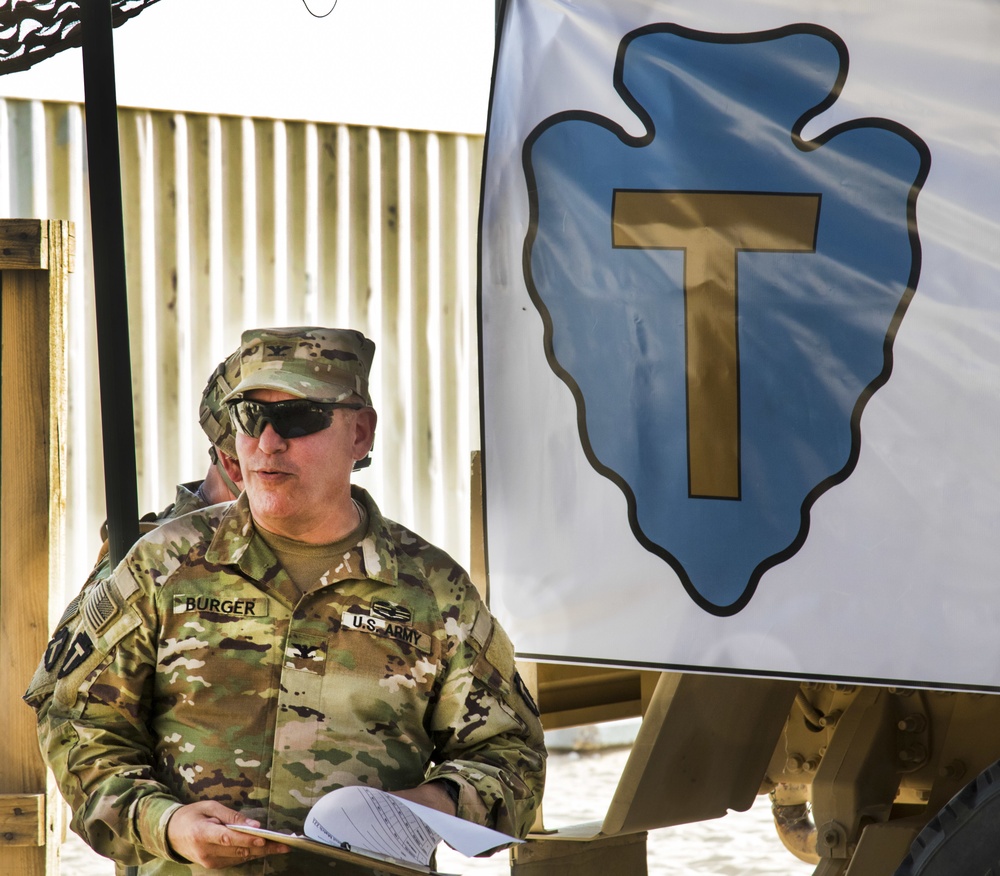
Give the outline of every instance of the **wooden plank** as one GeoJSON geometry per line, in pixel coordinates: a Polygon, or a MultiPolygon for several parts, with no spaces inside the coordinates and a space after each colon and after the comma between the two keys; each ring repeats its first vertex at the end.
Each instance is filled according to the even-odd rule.
{"type": "Polygon", "coordinates": [[[49,386],[47,345],[31,339],[48,338],[47,276],[37,272],[5,271],[3,275],[2,328],[2,441],[0,445],[0,595],[0,633],[5,671],[0,676],[0,706],[9,719],[5,728],[5,756],[0,761],[0,793],[32,792],[44,787],[44,771],[39,760],[31,711],[19,701],[47,643],[49,628],[48,536],[50,483],[49,472],[49,386]]]}
{"type": "MultiPolygon", "coordinates": [[[[48,583],[48,460],[49,456],[48,425],[49,388],[46,343],[35,343],[33,351],[27,338],[48,338],[47,276],[43,272],[7,271],[2,275],[2,392],[0,462],[0,644],[4,672],[0,674],[0,708],[7,717],[4,736],[4,756],[0,761],[0,791],[7,793],[36,793],[46,788],[45,770],[38,751],[33,713],[20,699],[47,641],[49,596],[48,583]]],[[[46,874],[45,848],[11,847],[3,850],[5,865],[26,876],[46,874]]]]}
{"type": "Polygon", "coordinates": [[[7,259],[0,280],[0,330],[2,337],[0,396],[0,666],[0,712],[5,716],[3,756],[0,760],[0,792],[10,804],[8,823],[17,841],[3,843],[3,867],[22,876],[55,874],[63,803],[49,778],[38,750],[34,714],[21,700],[48,639],[51,624],[61,609],[61,520],[64,513],[65,355],[64,317],[66,276],[73,245],[70,223],[0,220],[0,258],[7,259]],[[38,797],[42,802],[27,816],[23,802],[38,797]],[[11,262],[33,263],[35,270],[8,267],[11,262]],[[32,256],[32,227],[42,251],[32,256]],[[52,271],[39,269],[41,264],[54,266],[52,271]]]}
{"type": "Polygon", "coordinates": [[[0,848],[18,846],[43,846],[45,841],[45,794],[24,795],[0,794],[0,848]]]}
{"type": "Polygon", "coordinates": [[[0,270],[17,270],[46,271],[52,265],[67,273],[73,272],[75,255],[75,233],[71,222],[59,221],[49,221],[34,219],[1,219],[0,224],[0,270]]]}
{"type": "Polygon", "coordinates": [[[47,270],[49,254],[47,236],[49,223],[35,219],[18,220],[12,219],[0,221],[0,269],[47,270]]]}

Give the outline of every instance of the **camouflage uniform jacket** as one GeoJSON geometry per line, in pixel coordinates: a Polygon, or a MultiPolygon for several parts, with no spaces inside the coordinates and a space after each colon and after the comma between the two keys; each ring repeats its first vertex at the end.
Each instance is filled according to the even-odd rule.
{"type": "MultiPolygon", "coordinates": [[[[158,513],[150,512],[142,516],[139,521],[139,533],[145,534],[155,529],[166,521],[206,507],[207,503],[199,491],[204,481],[196,481],[176,486],[175,501],[158,513]]],[[[111,570],[107,524],[106,520],[99,529],[102,542],[95,566],[81,590],[86,591],[94,582],[109,577],[111,570]]]]}
{"type": "MultiPolygon", "coordinates": [[[[108,580],[91,589],[80,605],[78,624],[64,623],[57,631],[25,698],[39,711],[39,744],[74,812],[73,827],[96,851],[124,863],[144,863],[143,874],[185,874],[203,871],[175,861],[166,839],[166,821],[179,804],[212,798],[259,820],[266,828],[300,831],[309,807],[326,792],[344,785],[364,784],[393,791],[445,776],[459,788],[458,815],[522,837],[531,825],[543,789],[545,752],[538,715],[514,668],[513,649],[465,573],[446,555],[403,527],[383,518],[367,493],[354,488],[369,513],[369,532],[315,588],[302,597],[253,528],[245,496],[231,505],[214,506],[171,521],[143,538],[108,580]],[[63,628],[76,632],[59,642],[63,628]]],[[[234,874],[318,872],[324,860],[315,856],[295,867],[295,853],[231,868],[234,874]]]]}
{"type": "Polygon", "coordinates": [[[160,524],[188,513],[208,507],[200,492],[204,480],[200,480],[177,485],[174,502],[169,505],[158,514],[150,513],[143,516],[139,522],[160,524]]]}

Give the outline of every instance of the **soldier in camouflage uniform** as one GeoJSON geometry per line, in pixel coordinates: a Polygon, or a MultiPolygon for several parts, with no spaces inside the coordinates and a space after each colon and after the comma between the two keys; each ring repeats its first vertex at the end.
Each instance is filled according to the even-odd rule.
{"type": "Polygon", "coordinates": [[[349,784],[377,787],[520,837],[527,833],[541,799],[545,754],[538,714],[515,669],[512,646],[463,570],[445,553],[383,516],[367,492],[349,484],[352,465],[369,453],[376,422],[366,383],[375,345],[355,331],[306,329],[248,331],[242,338],[242,380],[230,396],[246,492],[234,503],[188,514],[143,537],[108,581],[95,588],[82,605],[80,628],[72,641],[52,641],[26,699],[39,710],[40,745],[74,811],[73,827],[97,851],[149,874],[233,873],[346,874],[370,872],[230,830],[224,825],[244,823],[301,833],[307,811],[324,793],[349,784]]]}
{"type": "MultiPolygon", "coordinates": [[[[239,381],[239,349],[218,365],[209,378],[202,395],[199,410],[199,421],[203,431],[210,441],[209,453],[211,462],[204,479],[177,485],[174,501],[159,513],[151,512],[139,519],[140,535],[152,531],[165,521],[214,504],[235,499],[242,490],[242,480],[236,455],[235,431],[223,400],[239,381]]],[[[84,585],[84,591],[95,581],[108,577],[111,571],[106,522],[101,527],[102,543],[95,566],[84,585]]]]}

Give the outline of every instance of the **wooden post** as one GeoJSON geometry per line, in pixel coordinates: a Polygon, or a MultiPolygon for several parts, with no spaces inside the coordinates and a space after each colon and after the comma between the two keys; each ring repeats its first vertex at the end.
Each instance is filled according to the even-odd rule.
{"type": "Polygon", "coordinates": [[[57,873],[63,801],[47,772],[37,747],[34,712],[21,700],[63,606],[61,534],[65,512],[65,290],[73,259],[73,230],[70,222],[37,220],[0,220],[0,333],[3,339],[0,366],[0,590],[0,709],[4,724],[0,761],[0,859],[3,872],[31,876],[57,873]]]}

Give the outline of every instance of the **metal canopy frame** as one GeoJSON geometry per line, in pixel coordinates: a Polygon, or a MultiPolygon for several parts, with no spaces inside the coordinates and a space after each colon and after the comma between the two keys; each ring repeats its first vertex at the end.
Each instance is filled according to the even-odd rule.
{"type": "Polygon", "coordinates": [[[114,566],[123,558],[138,537],[137,481],[124,242],[121,176],[113,44],[111,0],[86,0],[82,10],[86,131],[88,158],[100,393],[101,401],[106,504],[110,559],[114,566]]]}
{"type": "Polygon", "coordinates": [[[107,520],[111,561],[117,565],[138,537],[137,479],[125,262],[121,176],[113,40],[113,29],[159,0],[69,0],[61,3],[0,0],[0,74],[25,70],[68,48],[82,46],[93,258],[107,520]]]}

